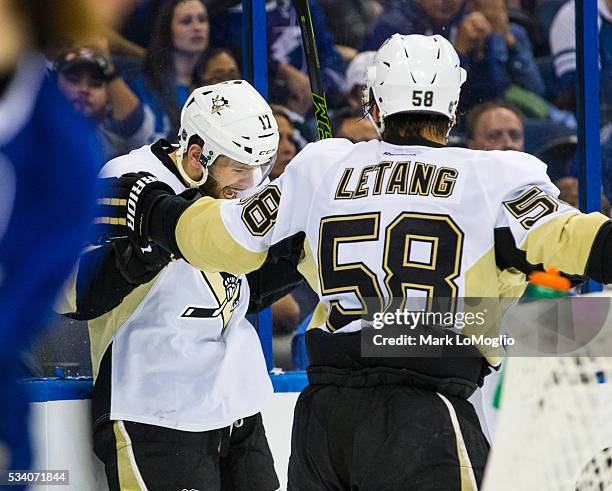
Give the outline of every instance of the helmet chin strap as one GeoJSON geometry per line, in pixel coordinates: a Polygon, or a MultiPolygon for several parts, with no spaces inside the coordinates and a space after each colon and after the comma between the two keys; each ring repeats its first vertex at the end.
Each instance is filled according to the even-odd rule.
{"type": "Polygon", "coordinates": [[[447,144],[448,142],[450,133],[457,122],[457,118],[456,114],[453,114],[452,119],[449,120],[448,130],[447,130],[445,138],[447,144]]]}
{"type": "Polygon", "coordinates": [[[377,133],[379,138],[382,140],[382,135],[384,131],[384,119],[382,119],[379,123],[375,121],[371,114],[372,113],[368,113],[366,117],[374,127],[377,133]]]}
{"type": "Polygon", "coordinates": [[[194,180],[189,177],[184,169],[183,163],[182,165],[185,152],[185,148],[181,146],[176,152],[176,163],[179,173],[189,188],[197,188],[204,184],[208,177],[208,168],[202,164],[203,175],[201,179],[197,181],[194,180]]]}
{"type": "Polygon", "coordinates": [[[367,108],[364,112],[366,117],[374,127],[379,137],[382,141],[382,135],[384,131],[384,120],[381,116],[380,109],[379,107],[379,122],[375,121],[372,115],[372,108],[375,103],[376,105],[376,97],[371,87],[366,87],[363,91],[363,107],[367,108]],[[372,101],[372,104],[369,102],[372,101]]]}

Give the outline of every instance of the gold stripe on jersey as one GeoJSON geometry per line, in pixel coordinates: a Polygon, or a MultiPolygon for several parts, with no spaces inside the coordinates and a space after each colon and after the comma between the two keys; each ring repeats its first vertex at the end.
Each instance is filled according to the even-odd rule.
{"type": "Polygon", "coordinates": [[[584,274],[594,241],[601,226],[610,219],[600,213],[581,214],[576,211],[571,211],[550,219],[545,223],[527,232],[525,239],[518,248],[527,252],[527,261],[533,264],[543,263],[546,268],[553,267],[568,274],[584,274]]]}
{"type": "Polygon", "coordinates": [[[97,205],[119,206],[126,206],[127,202],[127,199],[115,198],[101,198],[97,199],[97,205]]]}
{"type": "Polygon", "coordinates": [[[446,397],[439,393],[437,394],[442,400],[447,408],[453,429],[455,434],[456,444],[456,449],[460,472],[460,477],[461,491],[478,491],[474,473],[465,442],[462,433],[460,425],[454,408],[452,404],[446,397]]]}
{"type": "Polygon", "coordinates": [[[193,266],[198,269],[209,272],[228,272],[234,274],[242,274],[258,269],[264,262],[268,251],[258,252],[250,251],[237,242],[228,231],[223,221],[220,208],[224,200],[216,200],[205,196],[187,208],[180,218],[176,228],[176,238],[179,248],[185,259],[193,266]]]}
{"type": "Polygon", "coordinates": [[[121,225],[126,226],[127,222],[126,218],[108,217],[96,217],[94,220],[94,224],[104,224],[117,225],[121,225]]]}
{"type": "Polygon", "coordinates": [[[146,490],[146,485],[144,488],[140,486],[139,479],[143,481],[136,463],[131,442],[123,421],[114,421],[113,428],[116,441],[117,471],[121,491],[142,491],[146,490]]]}
{"type": "Polygon", "coordinates": [[[318,276],[317,267],[314,258],[312,248],[307,238],[306,238],[303,245],[303,257],[301,258],[297,268],[299,272],[306,280],[310,287],[314,292],[318,292],[318,276]]]}
{"type": "Polygon", "coordinates": [[[147,283],[139,286],[126,296],[120,304],[111,311],[93,320],[88,321],[88,328],[90,340],[90,348],[94,381],[97,377],[100,363],[103,355],[111,339],[117,331],[129,318],[156,281],[159,275],[157,275],[154,279],[147,283]]]}
{"type": "Polygon", "coordinates": [[[329,312],[325,304],[321,302],[319,302],[316,307],[313,314],[310,322],[307,328],[307,330],[314,328],[324,327],[326,324],[329,316],[329,312]]]}

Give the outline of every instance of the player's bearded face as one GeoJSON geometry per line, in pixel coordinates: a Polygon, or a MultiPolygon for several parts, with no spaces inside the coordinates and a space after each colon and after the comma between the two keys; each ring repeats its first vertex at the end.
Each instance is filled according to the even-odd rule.
{"type": "Polygon", "coordinates": [[[247,190],[255,185],[255,169],[251,166],[243,164],[225,156],[219,156],[210,167],[208,177],[201,189],[205,194],[214,198],[223,199],[235,199],[239,197],[241,193],[247,190]]]}

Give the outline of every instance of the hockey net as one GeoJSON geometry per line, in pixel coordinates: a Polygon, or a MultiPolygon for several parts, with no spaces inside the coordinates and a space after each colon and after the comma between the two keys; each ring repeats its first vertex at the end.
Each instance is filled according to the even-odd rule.
{"type": "MultiPolygon", "coordinates": [[[[612,490],[612,356],[600,356],[612,352],[612,316],[606,299],[597,306],[596,310],[607,309],[602,322],[586,322],[586,327],[575,321],[572,329],[593,331],[593,325],[600,324],[590,341],[566,354],[554,356],[510,356],[506,360],[501,406],[495,435],[485,475],[483,490],[488,491],[524,490],[529,491],[571,491],[612,490]]],[[[524,341],[533,335],[533,329],[526,322],[518,328],[518,335],[524,341]]],[[[547,342],[559,345],[559,336],[552,336],[547,342]]]]}

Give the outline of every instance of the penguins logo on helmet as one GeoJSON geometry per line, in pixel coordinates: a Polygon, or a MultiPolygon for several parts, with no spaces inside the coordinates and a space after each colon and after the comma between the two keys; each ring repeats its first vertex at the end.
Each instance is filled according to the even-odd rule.
{"type": "Polygon", "coordinates": [[[229,82],[199,87],[194,90],[184,105],[181,114],[181,126],[177,159],[183,159],[188,150],[191,136],[197,135],[201,141],[201,148],[199,160],[203,168],[203,177],[195,181],[181,171],[182,166],[178,166],[182,178],[191,187],[199,187],[207,181],[209,170],[214,174],[215,170],[209,168],[215,161],[218,156],[222,155],[229,158],[231,167],[238,164],[241,171],[254,167],[254,179],[259,180],[253,184],[258,185],[264,180],[274,163],[275,153],[260,154],[260,152],[276,151],[279,139],[278,129],[270,108],[261,95],[246,80],[229,82]],[[270,122],[265,134],[261,134],[261,118],[265,115],[270,122]]]}
{"type": "Polygon", "coordinates": [[[213,114],[217,113],[217,114],[222,110],[228,107],[230,107],[229,101],[222,96],[220,95],[216,95],[212,100],[212,106],[211,113],[213,114]]]}

